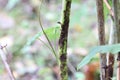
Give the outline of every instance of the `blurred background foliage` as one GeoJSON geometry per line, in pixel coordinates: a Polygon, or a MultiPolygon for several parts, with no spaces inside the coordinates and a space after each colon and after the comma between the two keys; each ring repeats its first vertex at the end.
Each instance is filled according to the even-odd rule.
{"type": "MultiPolygon", "coordinates": [[[[56,51],[57,53],[58,47],[58,42],[60,31],[60,24],[57,23],[60,22],[61,18],[62,2],[62,0],[43,0],[42,6],[39,12],[40,1],[38,0],[0,0],[0,44],[3,45],[7,44],[7,48],[9,52],[10,53],[6,53],[7,58],[9,64],[13,71],[16,80],[57,80],[59,71],[58,65],[56,65],[56,62],[54,56],[51,51],[46,45],[48,45],[48,43],[42,32],[40,27],[38,18],[39,18],[38,14],[40,14],[41,21],[44,28],[46,32],[56,51]]],[[[87,80],[89,73],[93,74],[97,73],[93,78],[96,80],[98,80],[99,75],[99,71],[97,71],[99,66],[98,63],[98,58],[97,56],[92,60],[90,64],[86,65],[82,70],[78,71],[73,71],[75,70],[77,65],[85,55],[87,55],[89,49],[93,46],[97,44],[97,24],[96,9],[96,5],[95,0],[73,0],[72,5],[70,21],[70,25],[68,43],[68,55],[69,61],[72,65],[68,65],[70,69],[69,70],[69,76],[70,80],[87,80]],[[91,67],[95,67],[95,70],[91,69],[91,67]]],[[[0,61],[0,80],[9,80],[8,74],[7,73],[1,60],[0,61]]],[[[107,22],[111,22],[108,19],[107,22]]],[[[105,36],[108,37],[108,35],[105,36]]]]}

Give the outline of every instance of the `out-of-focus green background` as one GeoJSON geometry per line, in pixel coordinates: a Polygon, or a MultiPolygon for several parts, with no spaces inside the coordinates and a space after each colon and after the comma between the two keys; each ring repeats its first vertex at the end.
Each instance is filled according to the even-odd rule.
{"type": "MultiPolygon", "coordinates": [[[[5,53],[7,57],[8,62],[11,68],[16,79],[17,80],[57,80],[55,76],[59,74],[59,69],[56,63],[55,58],[53,54],[50,50],[51,49],[47,48],[45,44],[49,45],[48,44],[47,40],[41,32],[41,29],[39,23],[39,16],[40,18],[44,29],[48,30],[48,35],[56,51],[58,50],[58,42],[60,30],[58,29],[54,30],[50,27],[56,27],[61,25],[56,22],[59,22],[61,19],[62,4],[62,0],[43,0],[42,6],[39,10],[40,4],[40,0],[0,0],[0,45],[3,45],[7,44],[8,53],[5,53]],[[38,37],[42,40],[36,39],[34,38],[36,34],[40,33],[39,32],[42,34],[38,37]],[[50,30],[47,29],[49,28],[50,30]]],[[[97,24],[96,5],[95,0],[72,0],[72,4],[70,21],[70,25],[68,41],[68,61],[69,61],[71,65],[68,65],[70,68],[69,76],[70,80],[85,80],[88,71],[92,69],[88,66],[95,65],[91,68],[96,67],[95,71],[96,75],[96,76],[100,74],[97,71],[99,64],[97,56],[93,59],[91,63],[87,66],[87,65],[79,71],[74,71],[74,70],[83,57],[86,56],[90,48],[98,44],[97,33],[97,24]]],[[[8,74],[0,57],[0,80],[9,80],[8,74]]],[[[95,80],[99,80],[96,77],[95,80]]]]}

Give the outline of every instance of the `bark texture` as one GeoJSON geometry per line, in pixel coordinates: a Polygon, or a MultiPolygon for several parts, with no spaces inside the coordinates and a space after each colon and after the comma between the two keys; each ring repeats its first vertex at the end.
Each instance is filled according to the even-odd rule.
{"type": "MultiPolygon", "coordinates": [[[[103,5],[103,0],[96,0],[97,8],[98,24],[98,28],[99,42],[100,45],[105,45],[105,36],[104,23],[104,18],[103,5]]],[[[100,74],[101,80],[106,80],[106,60],[107,62],[106,58],[106,54],[100,54],[100,74]]]]}
{"type": "Polygon", "coordinates": [[[71,5],[71,1],[73,0],[63,0],[64,5],[63,9],[64,7],[63,12],[63,19],[61,25],[61,33],[59,41],[59,45],[60,49],[59,48],[60,52],[59,50],[60,60],[60,66],[61,74],[60,72],[61,78],[61,80],[68,80],[68,76],[67,61],[67,40],[68,34],[69,24],[69,20],[71,5]]]}

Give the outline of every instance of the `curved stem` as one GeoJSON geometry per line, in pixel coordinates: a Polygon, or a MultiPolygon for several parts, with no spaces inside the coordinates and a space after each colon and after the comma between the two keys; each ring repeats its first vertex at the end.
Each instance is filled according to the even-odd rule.
{"type": "MultiPolygon", "coordinates": [[[[40,16],[40,12],[38,15],[39,15],[39,24],[41,28],[43,33],[47,40],[50,46],[52,51],[55,56],[58,63],[59,65],[59,61],[58,56],[53,47],[52,44],[49,39],[46,33],[45,32],[43,27],[42,24],[40,16]]],[[[40,8],[39,9],[39,13],[42,5],[42,1],[44,0],[41,0],[40,8]]]]}

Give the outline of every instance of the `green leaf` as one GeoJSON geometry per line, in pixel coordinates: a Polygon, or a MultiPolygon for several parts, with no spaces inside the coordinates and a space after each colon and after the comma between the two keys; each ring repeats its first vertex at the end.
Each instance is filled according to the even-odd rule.
{"type": "MultiPolygon", "coordinates": [[[[50,40],[53,40],[59,37],[60,31],[60,27],[56,26],[57,27],[52,27],[45,29],[44,30],[50,40]]],[[[35,40],[39,38],[39,37],[43,35],[43,34],[42,30],[41,32],[39,32],[34,36],[30,39],[29,40],[28,39],[27,46],[29,46],[34,43],[35,40]]]]}
{"type": "Polygon", "coordinates": [[[101,46],[97,46],[91,49],[88,55],[78,64],[77,69],[79,69],[89,63],[92,58],[98,53],[103,54],[107,54],[108,52],[114,54],[118,53],[120,50],[120,44],[114,44],[112,45],[107,45],[101,46]]]}
{"type": "Polygon", "coordinates": [[[54,40],[58,38],[59,38],[60,32],[60,25],[59,27],[57,26],[55,27],[51,27],[44,30],[50,40],[54,40]]]}

